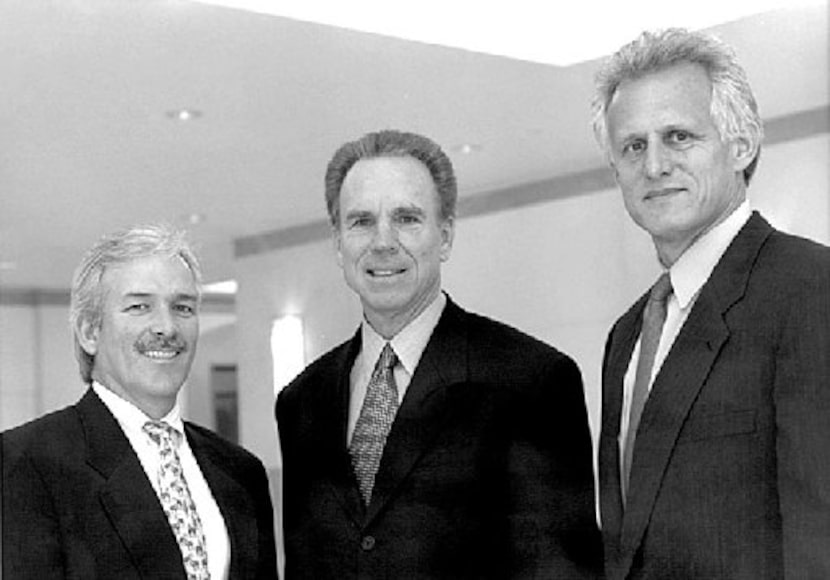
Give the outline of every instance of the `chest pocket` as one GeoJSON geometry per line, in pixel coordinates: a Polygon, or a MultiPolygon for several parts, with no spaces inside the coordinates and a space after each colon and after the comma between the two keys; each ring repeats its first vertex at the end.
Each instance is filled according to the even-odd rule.
{"type": "Polygon", "coordinates": [[[740,410],[694,417],[684,425],[680,438],[680,443],[690,442],[752,433],[756,431],[756,414],[754,410],[740,410]]]}

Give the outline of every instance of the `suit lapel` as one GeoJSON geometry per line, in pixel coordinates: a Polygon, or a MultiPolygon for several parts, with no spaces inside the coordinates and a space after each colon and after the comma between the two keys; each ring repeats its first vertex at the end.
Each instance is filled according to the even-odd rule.
{"type": "Polygon", "coordinates": [[[325,388],[320,391],[327,399],[316,402],[315,407],[320,416],[319,420],[321,444],[326,459],[320,459],[328,462],[330,473],[329,479],[332,490],[348,515],[356,525],[361,525],[365,516],[365,510],[354,473],[347,445],[347,436],[350,390],[350,373],[355,360],[361,348],[361,335],[359,327],[352,339],[340,348],[336,356],[335,362],[321,379],[324,384],[335,385],[333,393],[325,388]]]}
{"type": "Polygon", "coordinates": [[[447,418],[452,406],[445,404],[447,385],[467,380],[467,357],[468,344],[463,322],[464,312],[448,298],[445,309],[422,355],[390,431],[376,478],[372,499],[367,512],[367,522],[377,515],[394,495],[395,490],[410,472],[441,431],[442,424],[447,418]]]}
{"type": "Polygon", "coordinates": [[[661,484],[679,435],[693,405],[730,333],[725,317],[728,310],[744,296],[753,265],[763,243],[773,229],[755,212],[730,245],[701,291],[683,327],[657,375],[642,415],[632,465],[630,491],[623,520],[621,547],[627,570],[647,527],[661,484]]]}
{"type": "Polygon", "coordinates": [[[224,463],[208,440],[201,435],[185,422],[185,431],[191,448],[213,496],[221,512],[227,528],[230,541],[231,555],[229,578],[245,578],[253,576],[255,572],[250,565],[259,559],[255,551],[258,544],[255,508],[245,488],[223,467],[224,463]]]}
{"type": "Polygon", "coordinates": [[[141,577],[160,578],[185,578],[179,549],[156,495],[136,455],[115,419],[90,388],[76,407],[85,433],[89,465],[105,478],[100,491],[101,504],[113,526],[115,533],[119,535],[141,577]]]}
{"type": "Polygon", "coordinates": [[[622,527],[623,507],[621,492],[619,442],[618,437],[620,432],[623,396],[623,381],[642,323],[642,312],[647,298],[644,294],[620,320],[610,334],[604,364],[603,373],[602,430],[599,451],[600,485],[601,491],[600,496],[603,533],[609,546],[618,547],[622,527]]]}

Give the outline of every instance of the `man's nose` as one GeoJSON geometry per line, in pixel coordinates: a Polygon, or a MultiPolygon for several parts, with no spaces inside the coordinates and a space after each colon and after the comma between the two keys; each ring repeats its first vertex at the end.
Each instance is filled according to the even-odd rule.
{"type": "Polygon", "coordinates": [[[658,141],[649,145],[645,157],[645,170],[646,174],[649,179],[657,179],[671,173],[674,161],[673,160],[672,151],[667,147],[658,141]]]}
{"type": "Polygon", "coordinates": [[[172,312],[167,308],[158,308],[154,313],[151,323],[151,331],[158,336],[172,336],[176,331],[176,323],[172,312]]]}
{"type": "Polygon", "coordinates": [[[381,220],[377,226],[373,240],[373,249],[376,251],[393,251],[397,249],[399,243],[397,230],[391,222],[387,220],[381,220]]]}

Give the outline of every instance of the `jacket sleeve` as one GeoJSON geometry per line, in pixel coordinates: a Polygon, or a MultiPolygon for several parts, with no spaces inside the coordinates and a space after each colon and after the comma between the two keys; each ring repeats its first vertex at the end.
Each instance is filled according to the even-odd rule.
{"type": "Polygon", "coordinates": [[[591,440],[580,372],[575,363],[567,356],[559,354],[550,358],[542,365],[528,392],[517,401],[509,419],[512,433],[507,452],[508,495],[507,515],[513,566],[510,575],[514,578],[599,578],[602,570],[602,546],[596,518],[591,440]]]}
{"type": "Polygon", "coordinates": [[[0,527],[2,531],[2,577],[23,580],[37,580],[60,579],[65,578],[58,519],[53,508],[48,488],[33,462],[25,455],[17,455],[10,445],[5,435],[0,435],[2,439],[2,454],[0,458],[2,465],[2,511],[0,515],[0,527]]]}
{"type": "Polygon", "coordinates": [[[830,578],[830,458],[830,265],[826,264],[813,275],[812,283],[804,287],[797,298],[789,301],[789,311],[784,313],[781,339],[776,356],[776,374],[774,391],[778,487],[783,533],[783,549],[785,578],[830,578]]]}

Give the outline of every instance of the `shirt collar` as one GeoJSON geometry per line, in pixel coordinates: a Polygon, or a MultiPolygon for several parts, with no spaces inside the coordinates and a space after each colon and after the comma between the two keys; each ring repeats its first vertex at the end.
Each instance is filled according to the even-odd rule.
{"type": "Polygon", "coordinates": [[[733,240],[751,216],[750,203],[746,200],[722,222],[703,235],[690,246],[671,267],[669,271],[671,279],[673,292],[677,299],[681,309],[686,309],[696,296],[733,240]]]}
{"type": "MultiPolygon", "coordinates": [[[[444,293],[440,292],[430,305],[389,341],[401,365],[411,377],[416,367],[433,331],[436,326],[447,303],[447,299],[444,293]]],[[[373,329],[369,323],[364,319],[361,327],[362,331],[362,353],[367,363],[373,366],[387,341],[373,329]]]]}
{"type": "MultiPolygon", "coordinates": [[[[102,401],[125,431],[129,431],[133,433],[142,432],[145,422],[154,420],[131,402],[124,399],[97,381],[93,381],[92,386],[95,393],[102,401]]],[[[184,433],[183,423],[179,406],[177,402],[168,414],[160,419],[180,432],[184,433]]]]}

